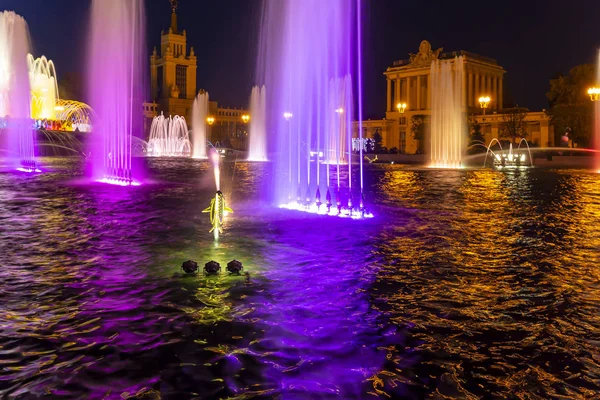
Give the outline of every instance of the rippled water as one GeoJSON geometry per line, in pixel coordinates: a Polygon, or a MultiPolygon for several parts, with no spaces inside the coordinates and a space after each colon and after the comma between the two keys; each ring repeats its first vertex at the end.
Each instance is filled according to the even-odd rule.
{"type": "Polygon", "coordinates": [[[50,171],[36,176],[0,174],[0,398],[117,398],[138,397],[171,399],[254,398],[314,399],[321,398],[592,398],[600,389],[600,259],[600,176],[583,171],[535,169],[503,172],[487,170],[444,171],[411,169],[401,166],[369,165],[367,197],[375,205],[376,218],[365,222],[310,216],[271,209],[259,203],[261,183],[270,178],[260,164],[229,164],[223,176],[223,190],[233,209],[220,244],[212,242],[207,215],[201,213],[215,191],[207,164],[191,160],[148,160],[151,184],[125,191],[79,181],[82,168],[75,159],[44,160],[50,171]],[[243,262],[251,277],[181,276],[180,264],[191,257],[203,264],[213,258],[223,265],[235,257],[243,262]]]}

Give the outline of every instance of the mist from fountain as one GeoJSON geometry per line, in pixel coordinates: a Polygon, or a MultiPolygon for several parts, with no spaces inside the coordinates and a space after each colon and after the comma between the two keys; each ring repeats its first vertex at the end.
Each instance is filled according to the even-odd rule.
{"type": "Polygon", "coordinates": [[[22,17],[11,11],[0,12],[0,116],[5,118],[5,126],[2,133],[3,145],[7,150],[7,157],[10,168],[28,172],[37,172],[34,148],[35,144],[35,137],[30,116],[31,111],[30,94],[30,87],[27,63],[27,56],[30,46],[30,41],[27,23],[22,17]]]}
{"type": "Polygon", "coordinates": [[[278,205],[290,209],[349,216],[360,208],[359,215],[364,214],[362,187],[362,164],[357,174],[351,164],[353,105],[352,87],[360,82],[358,54],[360,50],[360,1],[344,0],[283,0],[264,3],[258,62],[258,81],[265,85],[264,96],[268,99],[266,123],[267,131],[274,133],[268,144],[269,155],[274,173],[270,188],[264,189],[278,205]],[[330,207],[332,203],[338,205],[337,211],[330,207]]]}
{"type": "Polygon", "coordinates": [[[187,123],[184,117],[177,116],[166,118],[162,114],[153,118],[147,149],[147,155],[157,157],[189,157],[192,153],[192,148],[187,127],[187,123]]]}
{"type": "Polygon", "coordinates": [[[125,186],[137,183],[134,179],[141,172],[132,170],[132,135],[143,133],[143,115],[140,111],[143,103],[145,86],[143,73],[146,63],[144,39],[145,33],[144,0],[92,0],[91,31],[88,48],[88,95],[90,104],[98,116],[98,120],[95,124],[90,145],[93,178],[102,182],[125,186]]]}
{"type": "Polygon", "coordinates": [[[466,144],[467,131],[463,108],[464,100],[463,86],[464,76],[464,61],[462,56],[449,60],[436,60],[432,62],[430,73],[431,79],[431,119],[429,143],[430,148],[429,155],[429,166],[437,168],[461,168],[463,155],[466,144]]]}
{"type": "Polygon", "coordinates": [[[254,86],[252,89],[250,103],[250,114],[251,116],[249,134],[248,161],[267,161],[267,149],[266,126],[266,90],[265,86],[254,86]]]}
{"type": "Polygon", "coordinates": [[[209,102],[209,93],[203,90],[201,90],[194,101],[192,113],[192,135],[193,153],[192,151],[193,158],[200,159],[207,159],[207,121],[209,102]]]}

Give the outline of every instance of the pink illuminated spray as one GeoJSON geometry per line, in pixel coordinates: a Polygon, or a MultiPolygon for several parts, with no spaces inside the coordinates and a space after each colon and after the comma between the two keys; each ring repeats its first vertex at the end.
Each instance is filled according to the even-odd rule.
{"type": "Polygon", "coordinates": [[[0,13],[0,129],[4,129],[4,146],[8,151],[8,159],[11,168],[27,172],[39,172],[36,163],[34,148],[35,137],[31,118],[30,86],[27,60],[30,44],[28,26],[22,17],[13,12],[5,11],[0,13]]]}
{"type": "Polygon", "coordinates": [[[95,124],[89,149],[92,159],[93,169],[92,173],[95,180],[127,186],[135,183],[132,162],[132,135],[141,135],[143,128],[143,115],[140,111],[142,106],[145,91],[143,68],[145,64],[145,49],[144,45],[145,21],[143,0],[92,0],[91,24],[88,51],[88,91],[89,103],[96,112],[98,120],[95,124]]]}

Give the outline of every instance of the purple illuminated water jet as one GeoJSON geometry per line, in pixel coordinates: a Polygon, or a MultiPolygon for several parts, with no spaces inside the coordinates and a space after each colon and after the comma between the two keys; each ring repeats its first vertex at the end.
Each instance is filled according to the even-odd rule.
{"type": "Polygon", "coordinates": [[[122,185],[132,184],[139,171],[132,171],[132,135],[141,134],[143,125],[143,116],[140,111],[143,100],[144,82],[143,76],[145,20],[143,0],[92,0],[91,33],[89,41],[88,68],[88,84],[90,103],[98,115],[98,121],[94,127],[90,149],[92,160],[92,175],[95,180],[122,185]]]}
{"type": "Polygon", "coordinates": [[[3,140],[3,146],[7,151],[7,157],[10,168],[16,169],[27,172],[40,172],[36,165],[34,146],[35,139],[31,118],[30,87],[27,60],[30,44],[28,26],[22,17],[13,12],[5,11],[0,13],[0,118],[4,118],[5,122],[2,134],[3,140]]]}
{"type": "Polygon", "coordinates": [[[355,118],[353,93],[360,80],[360,23],[360,0],[332,0],[324,2],[317,0],[283,0],[264,3],[258,63],[259,81],[267,87],[263,94],[268,100],[265,122],[267,131],[274,133],[269,143],[269,159],[273,161],[274,176],[273,185],[268,190],[273,200],[282,207],[310,211],[320,202],[316,193],[330,193],[336,196],[334,202],[350,213],[360,210],[352,199],[363,199],[362,164],[357,173],[352,165],[352,122],[355,118]]]}

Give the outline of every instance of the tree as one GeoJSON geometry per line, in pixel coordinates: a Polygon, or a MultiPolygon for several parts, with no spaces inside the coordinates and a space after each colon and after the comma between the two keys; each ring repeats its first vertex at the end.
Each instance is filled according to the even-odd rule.
{"type": "Polygon", "coordinates": [[[525,119],[529,110],[528,109],[516,106],[518,107],[503,110],[502,117],[499,127],[501,137],[511,138],[512,143],[516,144],[516,138],[524,138],[527,134],[525,127],[525,119]]]}
{"type": "Polygon", "coordinates": [[[374,153],[379,154],[377,153],[382,153],[382,136],[379,130],[377,128],[373,134],[374,148],[374,153]]]}
{"type": "Polygon", "coordinates": [[[556,139],[569,128],[571,131],[570,136],[573,141],[579,145],[586,146],[590,144],[593,133],[593,119],[594,111],[593,104],[590,100],[586,90],[590,87],[595,85],[596,75],[595,67],[590,64],[583,64],[572,68],[567,76],[559,75],[557,78],[550,80],[550,90],[546,95],[549,101],[550,108],[547,113],[555,130],[556,139]]]}
{"type": "Polygon", "coordinates": [[[467,120],[469,131],[469,138],[472,145],[474,141],[475,142],[485,142],[485,138],[482,132],[482,127],[475,115],[470,115],[467,120]]]}
{"type": "Polygon", "coordinates": [[[414,140],[418,142],[417,154],[423,154],[423,149],[424,145],[426,121],[425,120],[426,116],[422,114],[416,114],[411,117],[411,127],[410,129],[414,140]]]}

